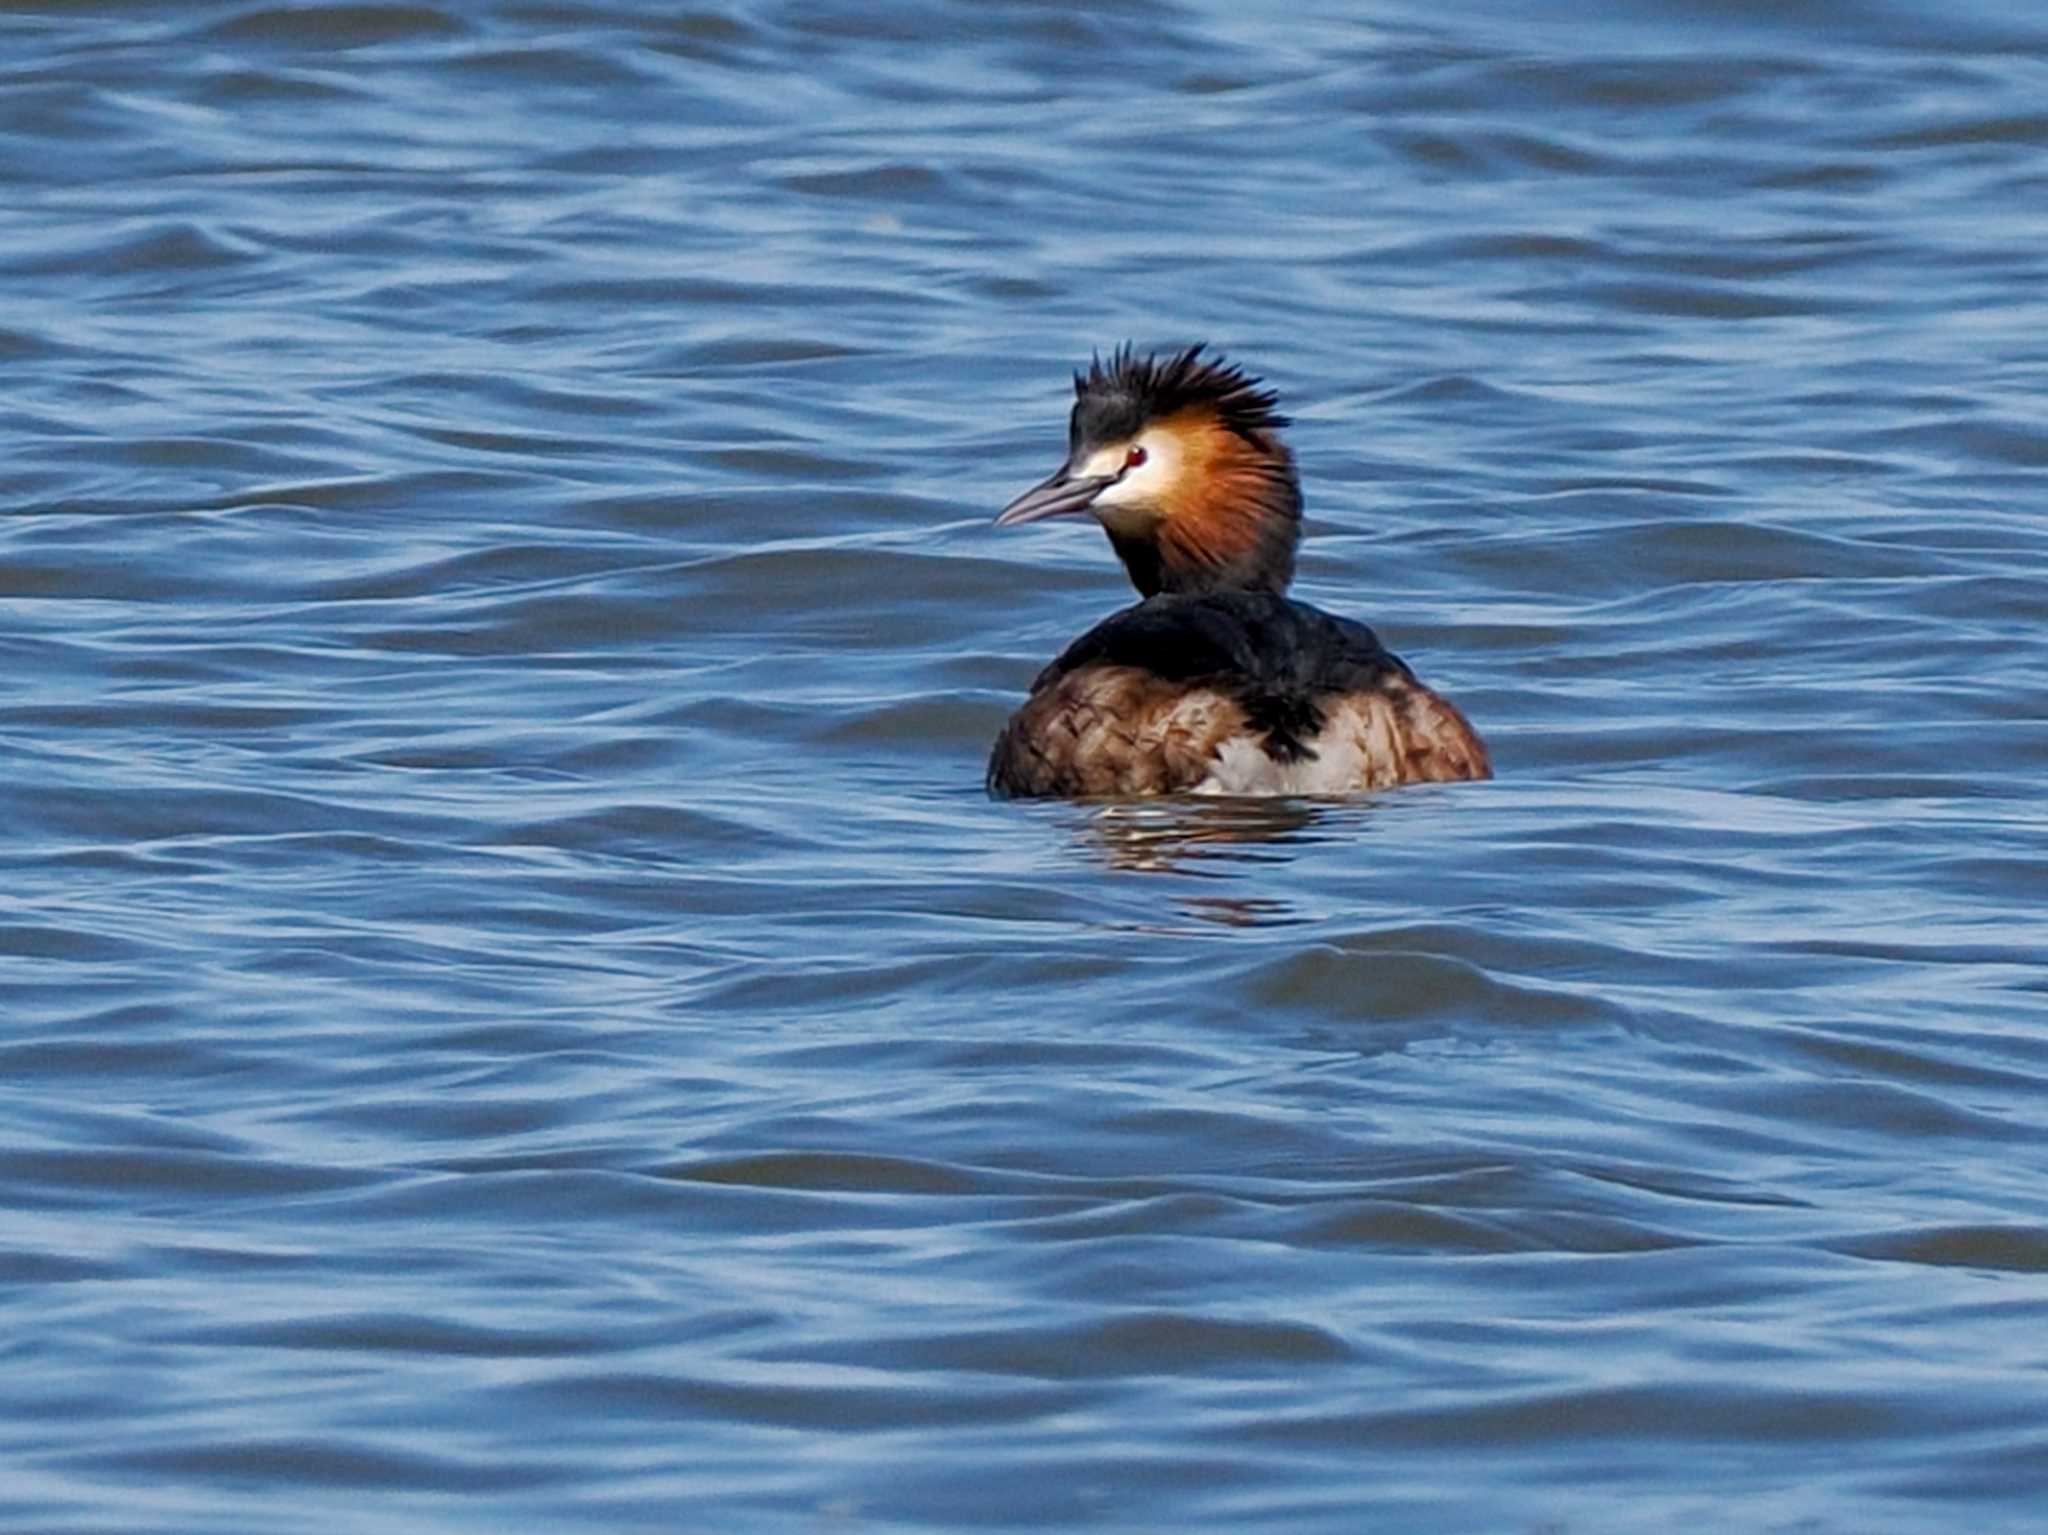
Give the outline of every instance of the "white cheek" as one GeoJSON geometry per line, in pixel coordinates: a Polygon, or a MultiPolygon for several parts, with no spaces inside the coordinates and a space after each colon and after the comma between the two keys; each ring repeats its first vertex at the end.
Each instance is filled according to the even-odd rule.
{"type": "Polygon", "coordinates": [[[1128,506],[1148,499],[1141,480],[1142,470],[1126,476],[1100,493],[1094,502],[1095,506],[1128,506]]]}
{"type": "MultiPolygon", "coordinates": [[[[1099,511],[1142,508],[1155,515],[1165,491],[1173,481],[1177,456],[1170,447],[1153,444],[1151,439],[1145,439],[1147,462],[1125,474],[1097,497],[1093,505],[1099,511]]],[[[1104,455],[1111,460],[1107,467],[1095,469],[1091,460],[1091,472],[1114,473],[1121,463],[1121,455],[1104,455]]]]}

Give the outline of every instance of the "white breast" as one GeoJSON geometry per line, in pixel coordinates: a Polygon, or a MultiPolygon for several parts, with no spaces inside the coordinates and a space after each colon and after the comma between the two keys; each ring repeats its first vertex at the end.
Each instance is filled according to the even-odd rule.
{"type": "Polygon", "coordinates": [[[1268,755],[1261,741],[1240,736],[1227,742],[1216,752],[1212,772],[1192,791],[1201,794],[1251,796],[1274,795],[1331,795],[1352,792],[1361,787],[1361,761],[1349,750],[1329,751],[1318,745],[1316,757],[1287,762],[1278,761],[1268,755]]]}
{"type": "Polygon", "coordinates": [[[1314,755],[1286,762],[1270,756],[1260,738],[1250,734],[1233,735],[1214,750],[1212,771],[1193,792],[1220,795],[1337,795],[1396,785],[1415,778],[1404,735],[1407,723],[1402,712],[1422,690],[1402,688],[1385,693],[1351,695],[1330,706],[1324,727],[1308,744],[1314,755]]]}

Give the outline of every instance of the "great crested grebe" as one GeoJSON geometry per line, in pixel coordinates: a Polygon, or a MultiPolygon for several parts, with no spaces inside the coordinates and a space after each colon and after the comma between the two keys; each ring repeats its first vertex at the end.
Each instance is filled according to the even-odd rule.
{"type": "Polygon", "coordinates": [[[1301,490],[1274,392],[1199,345],[1165,356],[1138,356],[1128,344],[1076,376],[1067,459],[1054,474],[1010,503],[996,520],[997,527],[1086,512],[1100,522],[1143,600],[1090,629],[1043,671],[994,744],[986,784],[995,795],[1074,797],[1174,793],[1329,795],[1417,782],[1480,779],[1491,775],[1487,749],[1457,708],[1427,687],[1363,625],[1286,597],[1300,537],[1301,490]]]}

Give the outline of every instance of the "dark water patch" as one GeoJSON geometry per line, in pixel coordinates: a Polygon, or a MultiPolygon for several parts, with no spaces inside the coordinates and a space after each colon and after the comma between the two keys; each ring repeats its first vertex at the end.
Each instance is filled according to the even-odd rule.
{"type": "Polygon", "coordinates": [[[686,357],[675,361],[692,369],[741,369],[784,366],[857,358],[864,354],[863,348],[824,338],[767,335],[753,336],[743,335],[704,341],[691,348],[686,357]]]}
{"type": "Polygon", "coordinates": [[[0,1286],[33,1285],[38,1286],[108,1281],[122,1276],[120,1265],[82,1259],[60,1254],[0,1249],[0,1286]]]}
{"type": "Polygon", "coordinates": [[[1297,1227],[1290,1238],[1306,1246],[1395,1252],[1474,1255],[1524,1250],[1539,1245],[1533,1239],[1503,1227],[1498,1221],[1406,1204],[1363,1200],[1340,1203],[1297,1227]]]}
{"type": "Polygon", "coordinates": [[[280,1349],[347,1354],[385,1354],[414,1357],[541,1359],[582,1355],[607,1347],[594,1337],[459,1324],[440,1318],[362,1313],[300,1319],[279,1323],[252,1323],[181,1333],[172,1340],[183,1346],[280,1349]]]}
{"type": "Polygon", "coordinates": [[[896,163],[805,173],[792,173],[781,177],[781,184],[792,191],[809,195],[858,198],[919,199],[937,194],[942,188],[942,180],[930,167],[920,165],[896,163]]]}
{"type": "Polygon", "coordinates": [[[1739,60],[1724,55],[1716,58],[1639,56],[1620,59],[1511,59],[1488,64],[1485,81],[1489,88],[1503,87],[1526,101],[1547,98],[1559,106],[1591,106],[1629,111],[1693,108],[1765,90],[1806,73],[1787,59],[1764,55],[1739,60]]]}
{"type": "Polygon", "coordinates": [[[534,41],[515,48],[466,51],[452,63],[452,73],[477,75],[495,88],[523,88],[546,93],[628,89],[644,81],[646,72],[635,55],[611,54],[581,48],[551,47],[534,41]]]}
{"type": "MultiPolygon", "coordinates": [[[[1959,1058],[1955,1049],[1937,1035],[1925,1036],[1918,1048],[1862,1037],[1844,1039],[1812,1033],[1802,1038],[1803,1047],[1815,1061],[1856,1071],[1868,1080],[1882,1080],[1897,1084],[1916,1082],[1951,1088],[2004,1089],[2022,1093],[2034,1091],[2041,1079],[2038,1074],[2004,1067],[1982,1058],[1959,1058]]],[[[1973,1041],[1973,1055],[1984,1049],[1973,1041]]]]}
{"type": "Polygon", "coordinates": [[[450,1174],[392,1182],[324,1200],[316,1215],[330,1224],[346,1225],[365,1221],[409,1226],[447,1224],[487,1231],[510,1223],[540,1230],[558,1222],[689,1220],[700,1229],[772,1229],[785,1222],[795,1230],[817,1225],[835,1213],[814,1210],[800,1201],[764,1201],[723,1216],[706,1201],[685,1199],[659,1181],[596,1169],[550,1169],[450,1174]]]}
{"type": "Polygon", "coordinates": [[[216,1155],[158,1149],[147,1153],[107,1151],[18,1151],[0,1155],[0,1178],[14,1188],[14,1197],[38,1205],[75,1205],[117,1197],[176,1203],[221,1198],[295,1196],[360,1186],[370,1179],[338,1169],[260,1161],[239,1153],[216,1155]]]}
{"type": "MultiPolygon", "coordinates": [[[[263,68],[235,70],[207,76],[198,98],[226,106],[275,104],[302,108],[308,101],[324,100],[337,103],[361,100],[368,95],[357,82],[335,77],[332,73],[312,70],[263,68]]],[[[231,174],[263,174],[252,167],[239,167],[231,174]]]]}
{"type": "Polygon", "coordinates": [[[1855,1256],[1904,1263],[2020,1274],[2048,1272],[2048,1227],[1976,1226],[1939,1228],[1872,1234],[1830,1244],[1833,1250],[1855,1256]]]}
{"type": "Polygon", "coordinates": [[[2048,115],[2032,113],[2010,116],[1986,116],[1918,126],[1910,130],[1874,136],[1860,147],[1886,151],[1933,149],[1978,145],[2037,145],[2048,141],[2048,115]]]}
{"type": "Polygon", "coordinates": [[[580,279],[569,283],[543,285],[529,292],[531,301],[546,306],[565,304],[611,307],[641,312],[695,305],[710,308],[763,304],[813,313],[855,310],[885,301],[891,296],[884,290],[843,292],[797,286],[761,286],[736,278],[718,278],[679,275],[580,279]]]}
{"type": "Polygon", "coordinates": [[[551,1096],[546,1099],[502,1094],[492,1097],[470,1095],[459,1110],[438,1106],[431,1095],[407,1095],[351,1104],[345,1111],[326,1116],[355,1130],[373,1133],[411,1130],[414,1138],[442,1137],[466,1141],[484,1141],[535,1133],[573,1118],[573,1106],[551,1096]],[[419,1126],[431,1125],[433,1129],[424,1136],[419,1126]]]}
{"type": "Polygon", "coordinates": [[[545,1486],[560,1475],[556,1470],[521,1460],[473,1460],[450,1454],[427,1454],[362,1438],[306,1440],[263,1437],[222,1442],[102,1450],[73,1458],[76,1464],[102,1474],[132,1474],[228,1482],[242,1486],[454,1493],[545,1486]]]}
{"type": "Polygon", "coordinates": [[[0,1071],[9,1081],[24,1082],[46,1077],[81,1084],[127,1078],[145,1081],[184,1076],[208,1076],[228,1072],[260,1072],[268,1063],[260,1057],[187,1041],[124,1041],[92,1036],[75,1040],[59,1038],[21,1042],[0,1048],[0,1071]]]}
{"type": "Polygon", "coordinates": [[[1084,1410],[1091,1396],[1069,1388],[994,1386],[980,1382],[949,1393],[943,1405],[914,1379],[895,1386],[821,1381],[816,1370],[789,1369],[786,1382],[775,1382],[776,1370],[758,1366],[747,1373],[765,1378],[747,1381],[694,1379],[686,1375],[609,1372],[601,1375],[561,1376],[521,1392],[537,1408],[601,1420],[748,1422],[765,1428],[878,1435],[927,1428],[944,1418],[965,1427],[1027,1422],[1060,1412],[1084,1410]]]}
{"type": "MultiPolygon", "coordinates": [[[[605,858],[645,858],[671,861],[679,844],[707,850],[722,846],[757,856],[777,841],[787,851],[800,851],[802,842],[773,828],[663,804],[620,804],[589,812],[504,828],[483,836],[478,845],[514,848],[547,848],[605,858]]],[[[635,754],[636,765],[660,767],[674,764],[677,748],[665,742],[635,754]]],[[[587,766],[608,767],[623,764],[617,747],[592,748],[597,763],[578,762],[574,755],[564,764],[566,772],[587,766]]]]}
{"type": "Polygon", "coordinates": [[[1314,1016],[1326,1016],[1331,1001],[1338,1002],[1339,1014],[1377,1025],[1391,1021],[1479,1021],[1508,1014],[1538,1027],[1587,1026],[1610,1023],[1623,1014],[1615,1006],[1593,997],[1504,982],[1459,957],[1384,946],[1374,940],[1353,940],[1311,948],[1268,966],[1249,991],[1250,1000],[1259,1008],[1304,1009],[1314,1016]]]}
{"type": "Polygon", "coordinates": [[[107,963],[130,959],[144,951],[143,946],[121,941],[112,937],[72,928],[12,924],[0,926],[0,957],[15,959],[67,960],[76,963],[107,963]]]}
{"type": "Polygon", "coordinates": [[[929,1194],[969,1192],[977,1187],[977,1179],[945,1166],[840,1155],[826,1156],[786,1154],[698,1164],[669,1174],[695,1181],[806,1189],[847,1189],[870,1193],[929,1194]]]}
{"type": "Polygon", "coordinates": [[[1967,418],[1952,417],[1902,426],[1878,439],[1893,451],[1909,450],[1950,460],[1966,460],[2018,466],[2033,469],[2048,463],[2048,431],[2039,422],[1987,419],[1977,414],[1967,418]]]}
{"type": "Polygon", "coordinates": [[[872,1367],[971,1371],[1046,1380],[1185,1374],[1230,1378],[1339,1363],[1352,1353],[1339,1339],[1315,1327],[1169,1313],[1137,1313],[1095,1326],[1047,1334],[1033,1331],[973,1332],[959,1335],[929,1334],[868,1340],[850,1348],[771,1351],[755,1357],[872,1367]]]}
{"type": "Polygon", "coordinates": [[[947,693],[916,698],[892,700],[838,725],[827,738],[833,744],[845,747],[867,746],[878,749],[906,740],[945,742],[977,740],[986,735],[991,709],[988,702],[947,693]]]}
{"type": "MultiPolygon", "coordinates": [[[[197,839],[328,831],[356,831],[379,819],[397,836],[407,820],[354,802],[290,794],[160,785],[141,799],[113,798],[96,789],[46,789],[38,795],[37,820],[51,830],[108,842],[141,843],[186,840],[182,851],[189,855],[205,851],[197,839]]],[[[431,822],[417,818],[411,823],[422,832],[431,822]]]]}
{"type": "Polygon", "coordinates": [[[462,37],[468,31],[461,20],[438,8],[401,5],[312,4],[287,8],[251,8],[206,27],[200,35],[213,42],[262,44],[282,49],[349,50],[401,43],[462,37]]]}
{"type": "Polygon", "coordinates": [[[1240,1427],[1256,1439],[1294,1444],[1360,1442],[1416,1448],[1448,1448],[1478,1440],[1509,1454],[1563,1441],[1620,1440],[1648,1431],[1689,1443],[1710,1444],[1748,1439],[1762,1424],[1777,1443],[1851,1443],[1898,1429],[1897,1413],[1888,1404],[1849,1393],[1793,1389],[1739,1391],[1729,1388],[1668,1393],[1648,1385],[1529,1396],[1481,1408],[1463,1403],[1436,1409],[1394,1407],[1240,1427]]]}

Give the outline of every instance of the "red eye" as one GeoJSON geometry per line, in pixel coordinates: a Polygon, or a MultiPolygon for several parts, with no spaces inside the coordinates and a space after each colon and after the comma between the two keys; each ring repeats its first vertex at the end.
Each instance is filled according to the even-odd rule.
{"type": "Polygon", "coordinates": [[[1123,466],[1126,471],[1134,469],[1142,465],[1147,461],[1148,455],[1146,450],[1143,446],[1134,444],[1129,448],[1123,466]]]}

